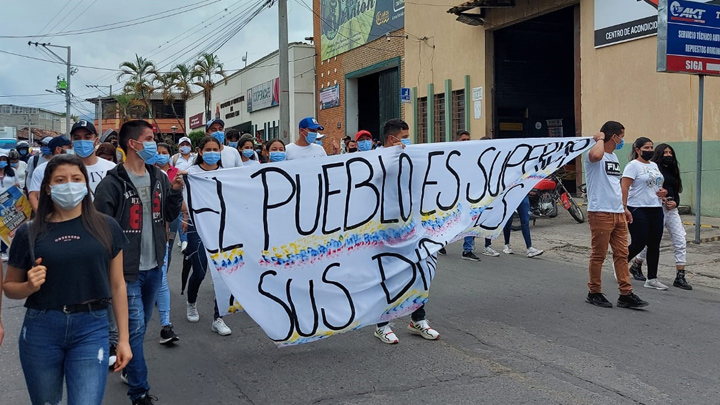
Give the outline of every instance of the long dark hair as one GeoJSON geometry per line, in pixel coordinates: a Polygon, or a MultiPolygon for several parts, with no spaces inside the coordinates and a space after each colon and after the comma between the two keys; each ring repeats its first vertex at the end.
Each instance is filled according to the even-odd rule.
{"type": "MultiPolygon", "coordinates": [[[[216,143],[220,149],[222,146],[219,141],[215,138],[211,136],[205,136],[199,143],[197,148],[198,152],[197,157],[196,155],[195,165],[199,165],[204,162],[202,158],[202,156],[199,152],[203,150],[207,143],[212,142],[216,143]]],[[[219,161],[218,162],[218,166],[222,168],[222,164],[221,160],[219,161]]]]}
{"type": "Polygon", "coordinates": [[[82,211],[81,216],[83,225],[87,231],[112,254],[112,237],[110,233],[106,217],[95,209],[92,200],[92,195],[89,183],[89,178],[86,167],[77,155],[60,154],[52,158],[47,164],[44,174],[39,193],[39,200],[37,214],[33,220],[30,227],[30,243],[35,243],[35,237],[45,232],[47,229],[48,220],[55,211],[55,205],[48,191],[53,174],[58,167],[62,165],[69,165],[78,167],[83,175],[85,179],[86,186],[88,190],[87,194],[81,203],[82,207],[82,211]]]}
{"type": "Polygon", "coordinates": [[[682,182],[680,175],[679,164],[678,165],[676,154],[674,150],[670,145],[665,143],[661,143],[655,147],[654,154],[653,158],[651,160],[656,163],[659,167],[664,168],[672,175],[677,179],[678,185],[677,193],[679,194],[683,191],[682,182]],[[671,151],[674,159],[674,163],[670,165],[665,165],[661,162],[666,148],[669,148],[671,151]]]}
{"type": "MultiPolygon", "coordinates": [[[[242,137],[239,142],[238,145],[237,149],[241,152],[243,147],[246,143],[250,142],[253,146],[253,152],[254,150],[254,142],[252,138],[246,137],[242,137]]],[[[251,157],[247,159],[254,160],[255,160],[255,155],[254,155],[251,157]]]]}
{"type": "Polygon", "coordinates": [[[650,143],[654,142],[650,139],[646,137],[640,137],[635,140],[635,141],[632,146],[631,154],[630,155],[630,159],[631,161],[637,159],[639,155],[636,151],[636,149],[639,149],[647,143],[650,143]]]}

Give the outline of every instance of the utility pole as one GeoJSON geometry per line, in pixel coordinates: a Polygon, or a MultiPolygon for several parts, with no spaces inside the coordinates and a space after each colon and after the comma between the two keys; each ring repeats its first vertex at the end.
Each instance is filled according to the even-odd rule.
{"type": "Polygon", "coordinates": [[[278,0],[278,7],[279,35],[279,73],[280,101],[279,99],[280,115],[279,126],[281,138],[286,144],[290,142],[290,113],[289,76],[289,57],[288,34],[287,9],[287,0],[278,0]]]}
{"type": "Polygon", "coordinates": [[[71,127],[70,123],[71,117],[71,76],[77,71],[71,67],[71,46],[65,46],[53,45],[49,43],[41,43],[28,41],[28,45],[41,46],[47,50],[60,61],[66,64],[67,71],[66,76],[66,87],[65,91],[66,105],[66,134],[70,131],[71,127]],[[65,60],[50,49],[48,47],[63,48],[67,50],[67,59],[65,60]]]}
{"type": "MultiPolygon", "coordinates": [[[[101,96],[98,101],[99,101],[98,105],[99,105],[98,131],[98,135],[102,137],[103,131],[102,125],[103,117],[103,103],[102,96],[101,96]]],[[[109,92],[108,96],[112,96],[112,85],[107,86],[97,85],[86,85],[86,87],[91,88],[96,88],[96,89],[108,87],[109,88],[109,92]]]]}

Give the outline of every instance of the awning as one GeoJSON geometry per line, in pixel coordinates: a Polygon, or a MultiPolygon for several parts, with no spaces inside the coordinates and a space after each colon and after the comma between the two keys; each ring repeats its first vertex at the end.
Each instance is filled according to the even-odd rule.
{"type": "Polygon", "coordinates": [[[447,12],[458,16],[457,21],[467,24],[477,26],[484,25],[485,11],[488,8],[502,8],[515,7],[515,0],[471,0],[449,9],[447,12]],[[468,11],[477,8],[480,12],[472,13],[468,13],[468,11]]]}

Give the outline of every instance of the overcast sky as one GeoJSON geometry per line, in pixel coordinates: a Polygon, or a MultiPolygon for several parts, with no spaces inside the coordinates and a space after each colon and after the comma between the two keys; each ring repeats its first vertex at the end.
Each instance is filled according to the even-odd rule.
{"type": "MultiPolygon", "coordinates": [[[[45,59],[52,59],[45,52],[27,44],[29,40],[72,47],[72,64],[117,69],[120,62],[133,60],[136,53],[155,61],[163,71],[191,57],[209,42],[218,45],[218,40],[210,40],[215,35],[220,36],[227,26],[237,21],[260,0],[125,0],[121,2],[101,0],[27,0],[23,1],[3,1],[0,36],[19,36],[45,34],[87,29],[129,20],[140,21],[144,17],[176,9],[191,11],[150,22],[107,31],[68,36],[25,38],[0,38],[0,50],[45,59]],[[189,50],[198,44],[198,49],[189,50]]],[[[65,73],[66,66],[0,53],[0,103],[36,107],[65,112],[64,96],[47,93],[46,89],[54,89],[57,75],[65,73]],[[2,97],[9,95],[25,95],[22,97],[2,97]]],[[[248,64],[278,49],[277,4],[265,9],[221,48],[216,52],[227,71],[244,67],[241,57],[248,53],[248,64]]],[[[96,96],[108,89],[86,88],[87,84],[113,85],[113,92],[121,91],[116,72],[79,67],[71,81],[72,93],[81,99],[96,96]]],[[[289,42],[301,41],[312,35],[312,13],[306,6],[312,7],[312,0],[288,0],[289,42]]],[[[85,101],[80,109],[73,107],[73,114],[88,116],[87,110],[93,111],[93,105],[85,101]]],[[[66,49],[52,48],[60,56],[65,57],[66,49]]]]}

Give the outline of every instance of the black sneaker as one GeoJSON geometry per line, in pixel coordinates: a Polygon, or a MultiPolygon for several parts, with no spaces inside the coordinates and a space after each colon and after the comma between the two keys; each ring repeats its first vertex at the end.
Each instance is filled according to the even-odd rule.
{"type": "Polygon", "coordinates": [[[620,295],[617,302],[617,306],[621,308],[638,308],[645,307],[649,305],[649,303],[641,299],[633,293],[631,293],[627,295],[620,295]]]}
{"type": "Polygon", "coordinates": [[[445,248],[444,247],[442,248],[437,252],[441,255],[446,255],[447,253],[445,248]]]}
{"type": "Polygon", "coordinates": [[[171,344],[179,340],[179,337],[174,333],[172,324],[161,327],[160,339],[159,343],[165,345],[171,344]]]}
{"type": "Polygon", "coordinates": [[[692,290],[692,286],[685,280],[685,275],[684,270],[682,273],[680,272],[677,273],[676,278],[673,283],[673,286],[676,287],[686,290],[692,290]]]}
{"type": "Polygon", "coordinates": [[[146,393],[143,397],[139,398],[132,402],[133,405],[154,405],[155,401],[158,401],[158,398],[149,394],[150,393],[146,393]]]}
{"type": "Polygon", "coordinates": [[[612,308],[612,304],[605,298],[604,294],[600,293],[588,293],[586,300],[586,302],[596,306],[607,308],[612,308]]]}
{"type": "Polygon", "coordinates": [[[472,251],[468,252],[463,252],[462,255],[462,259],[474,261],[481,261],[481,259],[475,255],[472,251]]]}
{"type": "Polygon", "coordinates": [[[635,280],[642,281],[646,281],[646,277],[643,276],[642,271],[642,263],[639,263],[634,260],[633,259],[632,264],[629,268],[629,271],[635,280]]]}
{"type": "Polygon", "coordinates": [[[110,369],[114,368],[114,366],[117,360],[116,350],[116,346],[111,344],[109,350],[109,360],[108,364],[110,369]]]}

